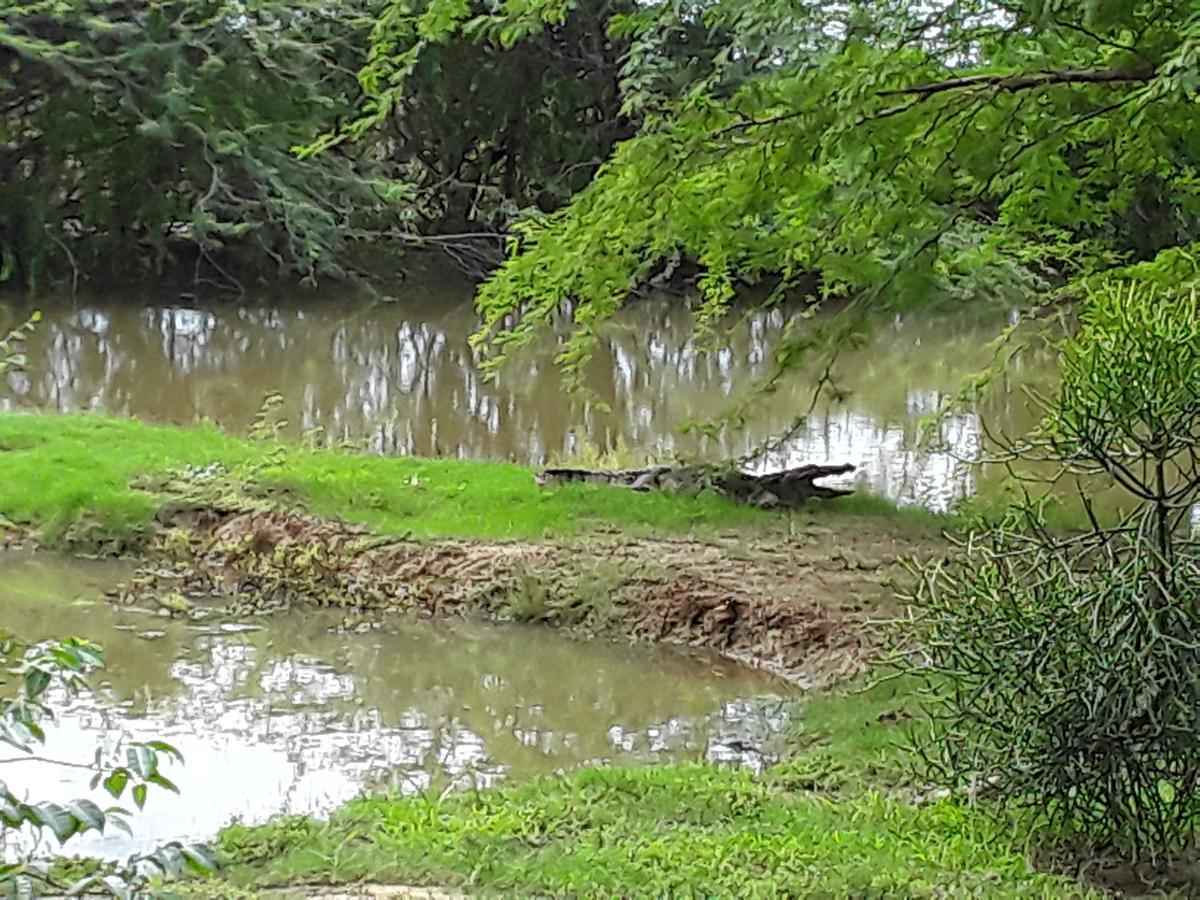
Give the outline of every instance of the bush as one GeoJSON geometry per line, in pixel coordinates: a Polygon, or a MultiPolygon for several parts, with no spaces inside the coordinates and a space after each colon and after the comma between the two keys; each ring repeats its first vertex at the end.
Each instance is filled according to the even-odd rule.
{"type": "Polygon", "coordinates": [[[947,784],[994,796],[1050,825],[1054,833],[1084,839],[1091,847],[1114,849],[1133,862],[1163,862],[1189,846],[1195,837],[1200,791],[1200,552],[1189,516],[1200,495],[1200,309],[1195,294],[1174,295],[1127,287],[1104,290],[1088,301],[1079,328],[1061,343],[1061,385],[1054,398],[1036,399],[1044,413],[1039,429],[1013,449],[1018,460],[1056,463],[1057,475],[1116,484],[1132,498],[1133,508],[1115,524],[1103,526],[1093,514],[1088,489],[1080,487],[1092,526],[1079,534],[1055,534],[1045,527],[1041,504],[1026,500],[999,523],[970,533],[951,560],[922,569],[914,596],[932,732],[923,754],[928,774],[947,784]]]}

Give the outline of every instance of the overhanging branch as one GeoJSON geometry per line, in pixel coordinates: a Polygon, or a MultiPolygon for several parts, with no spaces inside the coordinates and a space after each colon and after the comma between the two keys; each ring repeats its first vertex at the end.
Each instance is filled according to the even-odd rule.
{"type": "Polygon", "coordinates": [[[1157,73],[1153,66],[1134,69],[1114,68],[1099,70],[1055,70],[1015,75],[989,75],[985,74],[965,76],[899,89],[880,91],[883,96],[896,95],[915,96],[921,99],[949,91],[983,88],[1012,92],[1059,84],[1081,84],[1142,83],[1151,81],[1157,73]]]}

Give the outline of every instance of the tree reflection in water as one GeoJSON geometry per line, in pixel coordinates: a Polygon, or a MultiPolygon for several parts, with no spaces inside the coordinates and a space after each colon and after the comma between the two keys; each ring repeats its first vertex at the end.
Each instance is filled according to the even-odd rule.
{"type": "MultiPolygon", "coordinates": [[[[339,632],[337,615],[313,611],[272,619],[262,630],[201,629],[99,604],[78,619],[84,636],[110,647],[111,671],[94,696],[62,701],[61,715],[48,731],[48,752],[60,759],[87,764],[94,743],[161,736],[182,750],[187,764],[167,771],[182,789],[180,797],[160,792],[134,820],[134,835],[89,836],[72,845],[73,852],[119,857],[176,838],[207,838],[233,818],[257,822],[279,813],[325,813],[369,788],[412,793],[430,788],[488,786],[501,779],[533,776],[592,762],[642,763],[671,759],[702,759],[759,767],[776,747],[787,724],[786,686],[723,661],[674,651],[569,641],[545,630],[465,624],[438,626],[391,616],[376,631],[352,635],[339,632]]],[[[53,800],[86,794],[87,772],[26,763],[2,776],[53,800]]],[[[13,627],[36,639],[58,626],[63,609],[45,601],[8,597],[0,587],[13,627]]],[[[11,558],[30,584],[39,557],[11,558]]],[[[61,573],[65,563],[43,567],[61,573]]]]}

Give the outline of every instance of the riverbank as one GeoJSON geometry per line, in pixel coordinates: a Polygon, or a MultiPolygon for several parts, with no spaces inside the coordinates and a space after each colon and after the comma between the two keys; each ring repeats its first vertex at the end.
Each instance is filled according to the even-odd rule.
{"type": "Polygon", "coordinates": [[[221,503],[221,488],[234,483],[239,494],[273,506],[301,507],[311,514],[363,525],[378,535],[405,535],[417,539],[539,540],[618,531],[631,536],[711,535],[723,530],[780,531],[804,522],[851,523],[887,518],[902,530],[936,534],[942,521],[919,509],[899,509],[884,500],[862,495],[778,515],[746,507],[715,496],[680,497],[658,492],[637,493],[588,484],[568,484],[549,491],[536,486],[529,468],[503,463],[411,457],[381,457],[346,449],[311,450],[299,444],[237,438],[210,426],[176,428],[105,416],[0,413],[0,525],[7,520],[10,530],[35,531],[43,544],[60,547],[101,545],[112,552],[138,548],[155,532],[155,517],[174,503],[221,503]]]}
{"type": "Polygon", "coordinates": [[[638,769],[586,768],[555,778],[451,796],[434,791],[415,797],[368,797],[347,805],[327,821],[290,816],[260,827],[232,826],[223,832],[217,846],[228,865],[218,878],[188,886],[187,894],[210,897],[318,896],[368,883],[440,887],[444,895],[562,896],[865,897],[1098,897],[1102,894],[1073,879],[1038,872],[1028,861],[1035,851],[1019,834],[950,797],[930,798],[909,784],[903,747],[910,718],[908,685],[891,681],[862,692],[852,689],[822,693],[805,703],[796,756],[757,776],[745,771],[691,763],[638,769]]]}
{"type": "Polygon", "coordinates": [[[240,440],[210,428],[176,429],[92,416],[0,415],[0,509],[12,538],[91,553],[135,555],[145,566],[114,599],[179,615],[243,619],[310,604],[345,609],[352,628],[365,614],[400,610],[431,617],[470,616],[548,625],[582,635],[696,646],[812,687],[864,670],[879,648],[874,621],[890,613],[890,581],[902,574],[900,560],[938,552],[940,520],[923,512],[899,510],[865,496],[811,504],[791,512],[762,512],[712,496],[683,496],[582,484],[539,489],[530,470],[505,464],[379,457],[340,450],[313,450],[272,440],[240,440]]]}

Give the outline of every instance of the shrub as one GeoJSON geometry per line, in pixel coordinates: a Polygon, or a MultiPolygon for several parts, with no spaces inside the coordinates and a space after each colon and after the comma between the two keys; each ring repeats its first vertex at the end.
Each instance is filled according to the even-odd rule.
{"type": "Polygon", "coordinates": [[[1084,839],[1091,847],[1115,849],[1133,862],[1162,862],[1192,844],[1200,801],[1200,552],[1189,516],[1200,496],[1200,307],[1195,296],[1155,292],[1135,287],[1105,289],[1087,302],[1078,328],[1061,342],[1061,384],[1053,398],[1034,397],[1044,415],[1037,430],[1013,448],[1018,461],[1052,462],[1059,477],[1114,483],[1132,497],[1132,508],[1117,523],[1103,526],[1091,512],[1090,488],[1079,487],[1092,525],[1080,534],[1055,533],[1045,527],[1041,504],[1026,500],[1000,522],[969,533],[952,559],[923,569],[913,596],[932,732],[923,752],[928,776],[995,797],[1048,823],[1056,834],[1084,839]]]}

